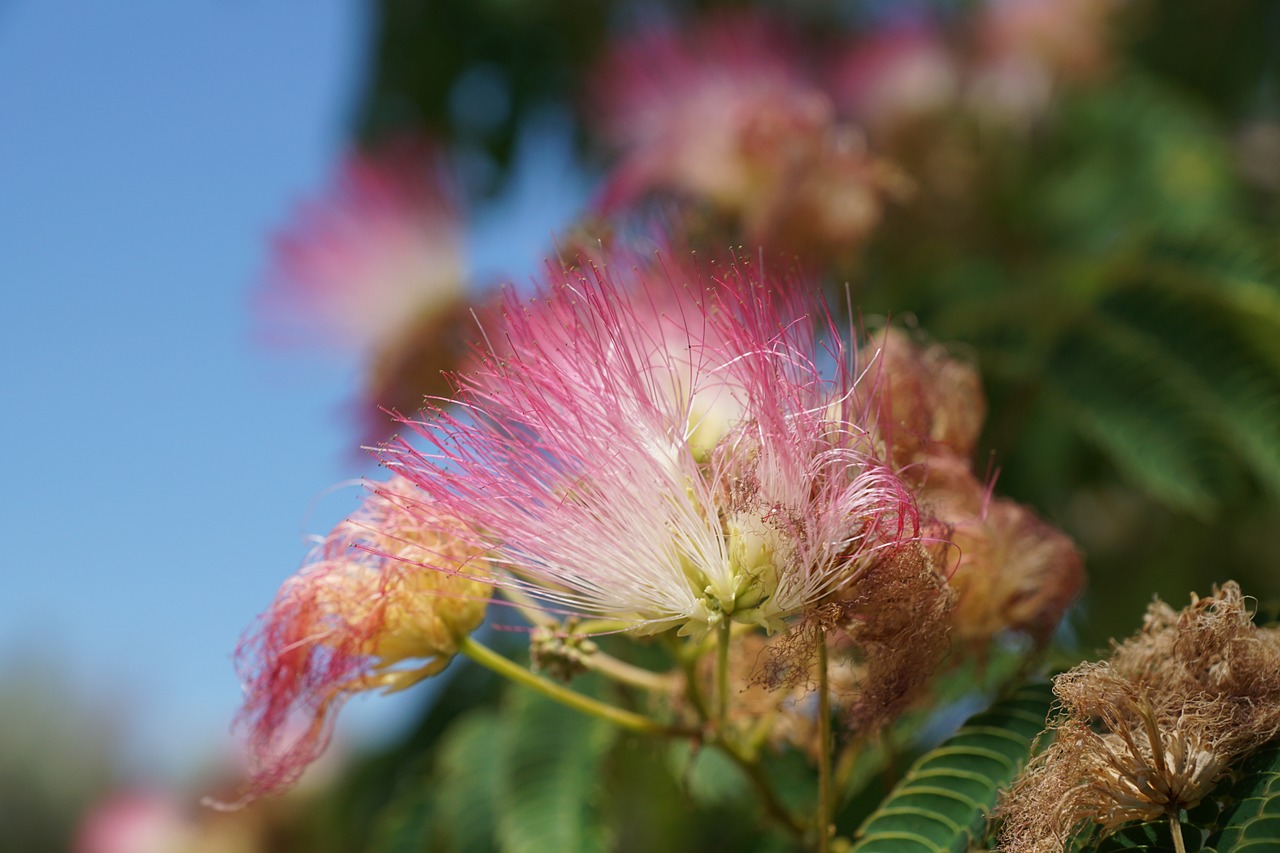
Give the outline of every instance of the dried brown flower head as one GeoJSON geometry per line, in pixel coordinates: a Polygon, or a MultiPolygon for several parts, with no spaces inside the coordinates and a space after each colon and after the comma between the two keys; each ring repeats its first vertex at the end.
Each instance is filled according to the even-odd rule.
{"type": "Polygon", "coordinates": [[[972,648],[982,648],[993,635],[1006,630],[1022,632],[1041,644],[1047,641],[1084,584],[1083,558],[1070,538],[1020,503],[991,496],[991,490],[974,476],[967,462],[951,453],[934,453],[924,461],[925,475],[917,493],[923,513],[933,519],[937,540],[950,544],[944,557],[950,571],[950,582],[959,597],[953,618],[957,639],[972,648]]]}
{"type": "Polygon", "coordinates": [[[790,692],[809,690],[816,682],[813,672],[818,637],[823,636],[831,652],[830,678],[833,706],[842,710],[847,726],[860,734],[872,733],[904,712],[938,668],[950,647],[951,612],[956,597],[929,551],[919,544],[897,549],[865,571],[835,599],[811,610],[804,620],[766,645],[752,681],[769,689],[790,692]]]}
{"type": "Polygon", "coordinates": [[[916,495],[936,563],[945,567],[958,598],[953,615],[954,635],[968,648],[982,653],[991,637],[1003,631],[1018,631],[1044,644],[1084,585],[1083,560],[1071,539],[1017,502],[993,497],[991,483],[974,476],[971,461],[987,410],[981,384],[975,367],[951,356],[945,347],[918,342],[903,330],[887,329],[874,336],[863,352],[871,366],[859,383],[876,415],[877,440],[916,495]]]}
{"type": "Polygon", "coordinates": [[[1108,833],[1129,822],[1169,818],[1177,836],[1179,810],[1197,806],[1233,764],[1280,733],[1280,633],[1255,627],[1238,584],[1230,581],[1207,598],[1192,597],[1192,603],[1179,613],[1157,600],[1150,606],[1142,631],[1116,647],[1111,659],[1081,665],[1054,679],[1061,710],[1049,729],[1055,740],[1034,758],[1001,803],[1002,848],[1011,853],[1061,851],[1074,834],[1094,824],[1108,833]]]}

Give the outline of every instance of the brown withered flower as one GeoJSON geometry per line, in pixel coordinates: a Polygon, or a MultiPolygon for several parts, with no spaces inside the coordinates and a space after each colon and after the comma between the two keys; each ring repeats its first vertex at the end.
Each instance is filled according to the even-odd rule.
{"type": "Polygon", "coordinates": [[[957,641],[972,647],[981,647],[994,635],[1005,630],[1021,632],[1041,644],[1047,642],[1066,611],[1082,589],[1084,581],[1083,559],[1071,538],[1038,517],[1029,507],[1008,499],[995,497],[970,471],[967,464],[951,456],[935,455],[928,462],[927,479],[918,491],[922,509],[944,528],[952,548],[949,556],[951,585],[959,595],[954,620],[957,641]]]}
{"type": "Polygon", "coordinates": [[[1180,810],[1195,807],[1239,760],[1280,733],[1280,632],[1255,626],[1238,584],[1230,581],[1207,598],[1192,597],[1191,604],[1179,613],[1158,600],[1150,606],[1142,631],[1118,646],[1108,660],[1083,664],[1057,677],[1053,686],[1061,707],[1049,729],[1054,741],[1032,761],[999,805],[1002,848],[1010,853],[1047,853],[1062,850],[1077,833],[1096,825],[1106,834],[1129,822],[1168,819],[1176,845],[1181,846],[1180,810]]]}
{"type": "Polygon", "coordinates": [[[1083,559],[1071,539],[1021,504],[992,495],[992,485],[975,476],[971,462],[987,410],[978,373],[973,366],[952,356],[944,346],[919,342],[902,330],[888,329],[875,335],[862,353],[870,366],[860,382],[874,411],[878,441],[915,493],[924,519],[958,598],[952,620],[956,640],[979,654],[993,636],[1003,631],[1019,631],[1041,644],[1047,641],[1084,585],[1083,559]]]}
{"type": "Polygon", "coordinates": [[[812,610],[786,633],[771,639],[761,651],[758,668],[752,674],[751,683],[785,694],[804,694],[818,682],[814,672],[817,638],[822,635],[831,655],[830,684],[832,703],[852,731],[862,735],[874,733],[905,711],[937,671],[950,646],[951,613],[956,597],[929,550],[917,544],[897,549],[865,571],[835,598],[812,610]]]}

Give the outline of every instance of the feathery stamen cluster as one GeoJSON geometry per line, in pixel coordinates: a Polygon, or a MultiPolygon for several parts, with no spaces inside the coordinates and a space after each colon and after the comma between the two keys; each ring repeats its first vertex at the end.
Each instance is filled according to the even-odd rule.
{"type": "Polygon", "coordinates": [[[1118,646],[1110,659],[1081,665],[1054,679],[1061,712],[1049,728],[1055,740],[1030,763],[998,809],[1003,822],[1002,847],[1011,853],[1047,853],[1062,850],[1073,834],[1094,823],[1108,833],[1129,822],[1175,817],[1180,810],[1196,806],[1237,761],[1280,733],[1280,632],[1254,626],[1239,586],[1230,581],[1208,598],[1197,598],[1180,613],[1157,601],[1150,607],[1143,631],[1118,646]]]}
{"type": "Polygon", "coordinates": [[[851,356],[839,340],[819,345],[816,329],[824,315],[820,302],[789,283],[773,282],[742,263],[710,274],[644,260],[623,276],[596,263],[554,271],[542,293],[528,305],[508,294],[502,350],[462,379],[457,411],[438,410],[414,425],[426,448],[401,442],[383,458],[451,516],[463,519],[505,574],[494,581],[559,612],[617,621],[633,630],[703,632],[726,618],[777,629],[788,619],[850,585],[873,562],[919,534],[915,504],[904,484],[878,456],[857,411],[851,356]]]}
{"type": "Polygon", "coordinates": [[[338,525],[317,549],[306,567],[284,584],[256,630],[238,649],[237,660],[248,694],[237,724],[248,730],[253,774],[245,799],[286,788],[326,747],[338,707],[352,694],[368,690],[399,691],[443,670],[457,651],[459,642],[482,622],[490,592],[483,553],[464,544],[445,517],[430,512],[406,480],[395,478],[376,487],[355,515],[338,525]],[[436,567],[467,565],[466,576],[436,567]]]}

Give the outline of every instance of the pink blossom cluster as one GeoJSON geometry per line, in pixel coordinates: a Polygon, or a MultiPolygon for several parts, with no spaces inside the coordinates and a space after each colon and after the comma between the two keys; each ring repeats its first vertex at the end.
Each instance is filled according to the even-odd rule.
{"type": "Polygon", "coordinates": [[[803,252],[795,266],[823,263],[859,247],[891,201],[904,198],[913,184],[876,149],[903,126],[954,107],[993,69],[1034,60],[1061,77],[1102,67],[1106,0],[1071,7],[1045,0],[986,3],[967,56],[926,19],[866,35],[838,56],[803,57],[766,18],[714,19],[683,33],[647,33],[615,50],[599,72],[599,125],[620,155],[601,196],[600,209],[616,216],[664,195],[678,199],[675,232],[651,255],[611,246],[550,267],[531,298],[509,288],[478,319],[464,292],[459,216],[435,152],[402,147],[349,161],[330,201],[306,209],[280,240],[266,301],[287,326],[303,316],[363,349],[368,366],[366,411],[393,412],[403,434],[383,444],[378,458],[392,473],[289,581],[240,650],[248,691],[241,724],[249,733],[254,764],[249,798],[288,786],[326,746],[337,707],[356,691],[402,689],[443,670],[495,602],[588,626],[585,633],[704,635],[735,623],[778,634],[800,623],[843,629],[852,644],[883,649],[899,686],[865,707],[899,709],[937,662],[931,651],[953,636],[976,648],[1004,630],[1046,639],[1081,586],[1080,559],[1071,541],[1015,502],[996,499],[971,466],[986,409],[977,373],[940,350],[888,331],[859,348],[855,330],[837,323],[810,277],[778,275],[764,258],[715,263],[672,247],[708,234],[744,236],[754,248],[803,252]],[[914,613],[911,601],[885,602],[877,586],[930,596],[934,642],[928,654],[900,655],[914,613]]]}
{"type": "Polygon", "coordinates": [[[812,290],[793,281],[779,281],[744,262],[705,270],[682,260],[593,261],[553,271],[538,296],[527,304],[508,291],[501,334],[507,343],[463,377],[452,408],[434,407],[411,424],[419,442],[399,441],[382,453],[386,464],[417,487],[440,512],[467,521],[471,539],[501,571],[493,583],[560,613],[603,619],[636,631],[700,633],[728,618],[772,628],[855,582],[867,565],[919,533],[914,499],[872,443],[855,388],[853,355],[838,335],[818,336],[826,312],[812,290]]]}
{"type": "Polygon", "coordinates": [[[798,37],[784,23],[764,15],[711,17],[679,29],[664,27],[624,38],[610,51],[595,76],[590,121],[618,154],[599,204],[609,214],[649,198],[674,198],[730,220],[748,241],[822,257],[840,257],[864,242],[892,205],[910,199],[920,177],[901,149],[903,133],[927,132],[937,141],[939,126],[973,116],[1011,127],[1025,126],[1044,114],[1058,88],[1102,79],[1111,64],[1107,37],[1117,0],[989,0],[963,23],[918,13],[894,16],[845,40],[826,39],[817,51],[801,52],[798,37]]]}

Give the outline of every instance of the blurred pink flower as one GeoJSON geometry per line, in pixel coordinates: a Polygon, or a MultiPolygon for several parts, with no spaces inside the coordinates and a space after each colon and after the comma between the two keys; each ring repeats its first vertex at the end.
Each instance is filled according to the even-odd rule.
{"type": "Polygon", "coordinates": [[[949,107],[959,92],[961,71],[956,59],[935,26],[927,20],[911,19],[860,36],[835,65],[832,86],[837,102],[862,124],[877,133],[891,133],[898,125],[949,107]]]}
{"type": "Polygon", "coordinates": [[[594,264],[552,271],[537,298],[528,306],[508,292],[503,338],[508,348],[462,379],[457,411],[438,410],[412,425],[422,438],[417,450],[404,440],[384,451],[384,462],[413,482],[441,512],[468,522],[474,547],[486,546],[498,573],[493,585],[533,598],[551,611],[610,620],[622,628],[651,633],[674,627],[696,635],[728,619],[779,629],[784,621],[854,583],[869,565],[917,535],[917,510],[904,484],[874,452],[854,390],[852,355],[836,334],[820,345],[815,329],[827,316],[810,288],[770,278],[742,263],[714,270],[619,258],[611,268],[594,264]]]}
{"type": "Polygon", "coordinates": [[[274,336],[308,342],[318,339],[367,350],[375,349],[411,330],[421,315],[432,313],[462,296],[464,289],[462,237],[455,193],[438,152],[421,143],[400,142],[370,153],[359,152],[348,155],[326,197],[301,204],[289,225],[274,237],[272,261],[261,298],[267,327],[274,336]]]}
{"type": "Polygon", "coordinates": [[[661,189],[705,198],[719,207],[736,211],[750,208],[761,194],[770,195],[789,174],[813,134],[821,132],[832,119],[832,106],[826,95],[809,80],[796,56],[789,50],[777,24],[760,17],[724,18],[708,20],[685,32],[665,30],[642,33],[613,47],[600,73],[596,104],[607,137],[622,151],[622,160],[605,192],[602,205],[607,209],[624,205],[649,192],[661,189]]]}
{"type": "Polygon", "coordinates": [[[788,44],[783,26],[762,16],[711,18],[684,32],[646,32],[615,47],[598,75],[596,116],[622,156],[601,197],[600,206],[608,214],[656,193],[701,203],[732,219],[749,241],[806,254],[842,253],[857,247],[880,219],[884,199],[899,197],[911,188],[902,174],[869,152],[858,128],[838,122],[833,103],[788,44]]]}
{"type": "Polygon", "coordinates": [[[467,332],[473,328],[465,292],[461,221],[454,189],[441,154],[428,144],[402,141],[372,152],[349,155],[327,197],[301,206],[290,224],[275,237],[272,261],[259,302],[270,338],[296,342],[323,341],[359,350],[366,364],[361,417],[366,423],[366,441],[382,440],[393,424],[381,409],[416,410],[425,395],[447,391],[440,372],[454,368],[470,342],[467,332]]]}
{"type": "Polygon", "coordinates": [[[179,804],[170,796],[160,792],[136,791],[114,794],[94,807],[82,820],[73,845],[73,853],[174,853],[187,847],[192,841],[194,830],[179,804]]]}
{"type": "Polygon", "coordinates": [[[1118,0],[987,0],[979,15],[976,26],[978,57],[970,82],[970,97],[978,110],[1019,120],[1032,119],[1047,107],[1057,84],[1086,82],[1103,76],[1112,64],[1107,30],[1118,0]]]}

